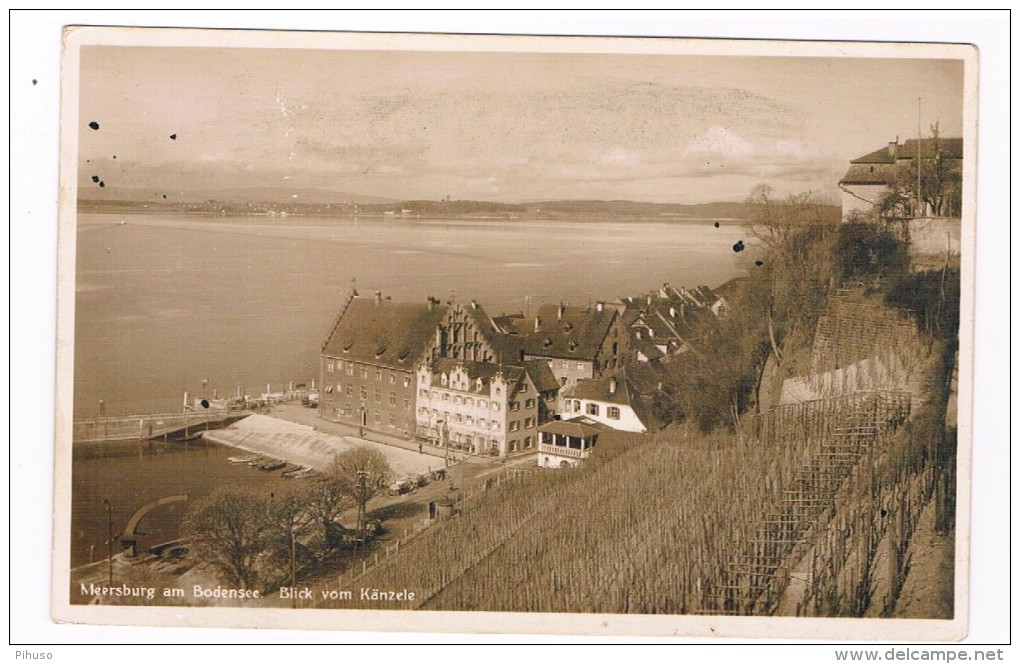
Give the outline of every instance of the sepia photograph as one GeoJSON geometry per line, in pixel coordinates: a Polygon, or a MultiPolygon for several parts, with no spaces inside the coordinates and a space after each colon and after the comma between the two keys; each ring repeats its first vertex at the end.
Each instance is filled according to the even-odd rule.
{"type": "Polygon", "coordinates": [[[58,621],[94,624],[573,634],[959,639],[967,633],[978,61],[976,48],[964,45],[65,27],[62,75],[52,616],[58,621]]]}

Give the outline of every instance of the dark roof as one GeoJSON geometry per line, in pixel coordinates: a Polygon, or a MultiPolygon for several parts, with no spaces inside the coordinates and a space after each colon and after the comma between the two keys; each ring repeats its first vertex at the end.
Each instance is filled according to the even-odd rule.
{"type": "Polygon", "coordinates": [[[852,163],[847,172],[840,181],[840,184],[887,184],[893,181],[895,174],[895,164],[891,163],[885,164],[875,165],[852,163]]]}
{"type": "MultiPolygon", "coordinates": [[[[921,139],[921,159],[932,159],[935,155],[935,149],[937,143],[939,153],[953,159],[963,159],[963,138],[940,138],[937,142],[931,138],[921,139]]],[[[913,159],[917,157],[918,139],[907,139],[897,152],[897,158],[901,160],[908,159],[913,159]]]]}
{"type": "Polygon", "coordinates": [[[354,297],[343,313],[323,349],[323,355],[381,366],[411,371],[428,347],[437,326],[446,311],[446,306],[399,302],[371,297],[354,297]]]}
{"type": "Polygon", "coordinates": [[[589,308],[562,306],[562,317],[558,304],[541,305],[537,315],[538,323],[536,331],[536,318],[529,318],[518,326],[519,336],[524,339],[523,348],[524,352],[537,356],[561,358],[595,359],[616,314],[616,310],[610,306],[603,306],[601,312],[596,308],[589,308]]]}
{"type": "Polygon", "coordinates": [[[524,367],[539,393],[544,392],[558,390],[560,385],[548,364],[548,360],[530,360],[523,363],[524,367]]]}
{"type": "MultiPolygon", "coordinates": [[[[873,152],[857,158],[850,161],[853,164],[881,164],[886,163],[891,164],[895,162],[895,155],[890,153],[888,145],[873,152]]],[[[898,153],[899,146],[895,149],[898,153]]]]}
{"type": "Polygon", "coordinates": [[[636,391],[629,383],[625,376],[615,376],[610,378],[598,379],[582,379],[566,392],[565,397],[576,399],[582,399],[630,406],[637,395],[636,391]],[[615,392],[610,391],[612,381],[616,382],[615,392]]]}
{"type": "MultiPolygon", "coordinates": [[[[886,184],[890,182],[893,173],[890,167],[898,161],[914,159],[918,156],[918,139],[906,139],[903,144],[897,144],[891,153],[888,145],[866,155],[851,160],[851,166],[839,184],[886,184]]],[[[938,145],[938,152],[952,159],[963,159],[963,138],[940,138],[936,141],[932,138],[920,139],[920,155],[922,159],[930,159],[934,157],[938,145]]]]}
{"type": "Polygon", "coordinates": [[[539,431],[581,438],[589,438],[597,435],[606,429],[604,425],[584,417],[580,417],[567,420],[556,420],[545,423],[539,427],[539,431]]]}

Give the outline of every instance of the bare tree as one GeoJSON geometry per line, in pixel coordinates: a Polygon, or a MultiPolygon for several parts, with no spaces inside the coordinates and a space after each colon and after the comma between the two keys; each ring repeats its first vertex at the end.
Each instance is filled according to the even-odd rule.
{"type": "Polygon", "coordinates": [[[359,446],[335,456],[329,473],[331,480],[337,483],[338,489],[341,493],[353,499],[358,509],[357,527],[359,531],[364,531],[366,506],[370,499],[383,492],[393,476],[393,472],[386,458],[381,452],[365,446],[359,446]]]}
{"type": "Polygon", "coordinates": [[[268,544],[269,525],[267,519],[268,496],[248,489],[223,487],[207,497],[196,501],[185,520],[185,532],[194,536],[194,546],[200,557],[214,567],[223,577],[226,582],[241,588],[254,588],[259,582],[258,561],[268,544]]]}
{"type": "Polygon", "coordinates": [[[330,551],[336,547],[339,541],[337,534],[338,529],[336,521],[344,511],[355,504],[354,497],[345,492],[345,485],[332,476],[327,476],[318,480],[308,490],[308,512],[321,527],[325,551],[330,551]]]}

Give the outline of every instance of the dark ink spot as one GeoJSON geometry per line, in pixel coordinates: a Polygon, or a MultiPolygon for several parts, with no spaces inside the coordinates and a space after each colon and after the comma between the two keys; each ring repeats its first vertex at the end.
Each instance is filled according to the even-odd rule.
{"type": "Polygon", "coordinates": [[[886,509],[882,509],[880,513],[881,516],[883,517],[887,516],[888,513],[886,509]]]}
{"type": "Polygon", "coordinates": [[[177,138],[177,134],[175,133],[169,136],[171,140],[176,140],[177,138]]]}
{"type": "Polygon", "coordinates": [[[105,187],[105,183],[104,181],[100,181],[99,184],[100,187],[103,188],[105,187]]]}
{"type": "Polygon", "coordinates": [[[720,227],[720,224],[717,220],[714,224],[715,229],[720,227]]]}
{"type": "Polygon", "coordinates": [[[90,160],[88,159],[87,158],[86,163],[90,163],[90,160]]]}
{"type": "Polygon", "coordinates": [[[92,129],[95,130],[99,130],[99,126],[98,122],[92,121],[87,125],[92,129]]]}
{"type": "Polygon", "coordinates": [[[760,267],[764,265],[763,261],[759,260],[755,261],[755,263],[756,266],[760,267]]]}
{"type": "Polygon", "coordinates": [[[38,82],[37,79],[32,79],[32,83],[33,85],[37,85],[38,82]]]}
{"type": "Polygon", "coordinates": [[[202,399],[200,403],[203,409],[207,409],[211,406],[210,405],[209,401],[205,399],[202,399]]]}
{"type": "Polygon", "coordinates": [[[742,240],[734,244],[732,248],[734,252],[738,253],[744,250],[745,246],[742,240]]]}
{"type": "Polygon", "coordinates": [[[162,196],[163,199],[166,199],[167,197],[164,193],[162,196]]]}
{"type": "Polygon", "coordinates": [[[111,157],[115,160],[118,158],[116,157],[118,156],[114,155],[111,157]]]}
{"type": "Polygon", "coordinates": [[[98,183],[100,180],[99,176],[95,175],[94,174],[91,178],[93,183],[98,183]]]}

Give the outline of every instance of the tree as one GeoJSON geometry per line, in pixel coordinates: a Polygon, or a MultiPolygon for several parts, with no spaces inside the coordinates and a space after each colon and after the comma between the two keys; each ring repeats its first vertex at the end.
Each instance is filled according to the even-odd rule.
{"type": "Polygon", "coordinates": [[[748,201],[752,207],[751,232],[760,245],[761,265],[751,273],[751,281],[765,281],[764,317],[767,323],[768,338],[777,362],[782,363],[785,338],[799,331],[803,335],[812,333],[829,289],[833,274],[831,251],[840,225],[838,211],[823,204],[810,192],[792,194],[778,201],[768,185],[760,184],[753,189],[748,201]]]}
{"type": "Polygon", "coordinates": [[[343,483],[339,482],[332,476],[326,476],[316,481],[309,491],[308,511],[321,527],[325,551],[331,551],[339,544],[338,529],[336,521],[345,510],[355,504],[353,497],[345,492],[343,483]]]}
{"type": "Polygon", "coordinates": [[[896,208],[911,212],[913,216],[922,216],[926,211],[935,216],[959,216],[962,208],[962,173],[959,161],[952,156],[941,137],[938,123],[930,127],[929,149],[922,147],[920,155],[902,155],[910,159],[897,168],[892,190],[880,204],[881,209],[896,208]],[[918,201],[918,171],[920,167],[920,197],[921,209],[913,209],[912,205],[918,201]]]}
{"type": "Polygon", "coordinates": [[[266,548],[260,560],[260,571],[268,588],[280,585],[288,578],[292,584],[296,581],[296,573],[299,553],[303,563],[310,558],[304,545],[300,543],[299,537],[315,522],[316,516],[310,508],[313,499],[311,490],[302,483],[277,484],[269,494],[266,515],[266,548]]]}
{"type": "Polygon", "coordinates": [[[194,537],[194,546],[197,553],[220,573],[226,582],[237,587],[247,589],[256,587],[260,580],[258,570],[259,558],[268,545],[269,524],[267,519],[268,495],[243,488],[222,487],[209,496],[195,502],[185,520],[184,531],[194,537]]]}
{"type": "Polygon", "coordinates": [[[357,527],[359,531],[364,531],[366,506],[371,498],[382,493],[392,479],[393,472],[386,458],[381,452],[366,446],[359,446],[335,456],[329,474],[331,480],[337,483],[337,488],[340,493],[352,498],[358,509],[357,527]]]}

